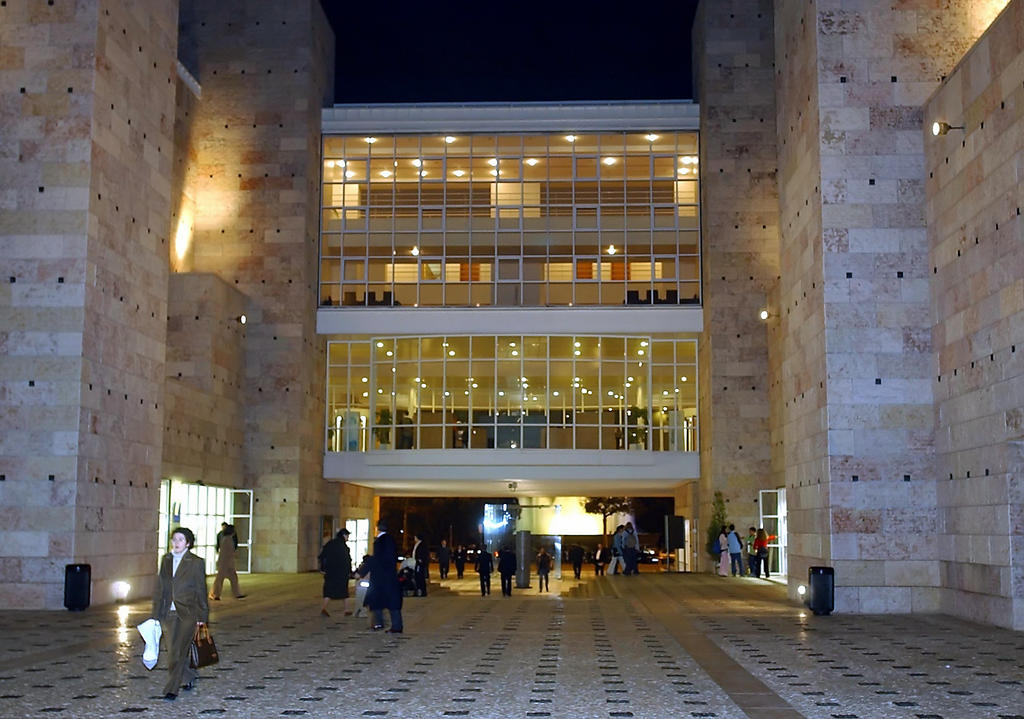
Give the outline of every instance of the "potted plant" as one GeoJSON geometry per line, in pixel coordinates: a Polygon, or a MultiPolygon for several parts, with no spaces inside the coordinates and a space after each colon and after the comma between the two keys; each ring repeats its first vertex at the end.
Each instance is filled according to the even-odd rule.
{"type": "Polygon", "coordinates": [[[391,436],[392,414],[390,408],[384,407],[378,409],[376,426],[374,432],[379,448],[388,449],[391,447],[391,436]]]}
{"type": "Polygon", "coordinates": [[[647,410],[636,406],[629,406],[627,413],[627,429],[628,447],[631,449],[647,449],[647,444],[648,429],[647,422],[647,410]]]}

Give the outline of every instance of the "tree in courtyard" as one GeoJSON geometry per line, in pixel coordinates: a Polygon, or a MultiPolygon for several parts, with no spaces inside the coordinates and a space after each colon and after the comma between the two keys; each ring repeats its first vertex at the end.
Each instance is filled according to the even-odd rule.
{"type": "Polygon", "coordinates": [[[724,498],[721,491],[715,491],[713,497],[711,519],[706,531],[706,552],[717,561],[719,554],[712,551],[716,545],[723,526],[727,524],[727,516],[724,498]]]}
{"type": "Polygon", "coordinates": [[[620,513],[627,513],[632,512],[633,503],[631,498],[625,497],[588,497],[582,504],[585,512],[592,514],[600,514],[602,517],[602,534],[607,540],[607,517],[620,513]]]}

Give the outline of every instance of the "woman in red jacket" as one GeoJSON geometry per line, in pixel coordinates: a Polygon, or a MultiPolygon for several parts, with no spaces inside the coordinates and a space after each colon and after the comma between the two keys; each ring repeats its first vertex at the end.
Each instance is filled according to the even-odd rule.
{"type": "Polygon", "coordinates": [[[765,579],[769,578],[768,551],[769,536],[763,528],[757,530],[753,546],[755,555],[754,568],[754,573],[756,577],[760,577],[761,569],[763,567],[765,579]]]}

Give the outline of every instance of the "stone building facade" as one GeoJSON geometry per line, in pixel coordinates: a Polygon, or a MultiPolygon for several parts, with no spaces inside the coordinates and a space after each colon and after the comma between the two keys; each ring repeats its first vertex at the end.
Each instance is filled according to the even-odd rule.
{"type": "MultiPolygon", "coordinates": [[[[702,1],[694,27],[694,68],[701,123],[703,331],[699,339],[701,440],[699,477],[679,477],[676,509],[702,524],[719,489],[739,527],[755,520],[758,489],[784,488],[788,497],[788,578],[793,595],[811,565],[835,567],[837,610],[864,612],[939,611],[1024,629],[1024,492],[1022,488],[1024,296],[1019,187],[1024,19],[1022,0],[875,3],[850,0],[702,1]]],[[[64,564],[90,562],[95,602],[111,598],[113,581],[127,580],[138,597],[148,593],[156,554],[160,481],[171,476],[254,491],[253,568],[260,572],[312,569],[325,518],[370,516],[377,504],[372,489],[323,480],[325,341],[316,331],[321,111],[332,103],[334,39],[319,3],[56,1],[9,0],[0,7],[0,360],[0,607],[60,607],[64,564]]]]}

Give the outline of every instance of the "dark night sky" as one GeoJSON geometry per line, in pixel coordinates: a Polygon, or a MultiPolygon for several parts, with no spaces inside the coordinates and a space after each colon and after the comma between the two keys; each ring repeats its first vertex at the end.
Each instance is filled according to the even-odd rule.
{"type": "Polygon", "coordinates": [[[651,3],[544,3],[531,0],[503,3],[427,2],[420,0],[383,0],[356,2],[321,0],[336,34],[336,103],[413,102],[642,100],[691,99],[690,31],[697,0],[673,0],[651,3]]]}

